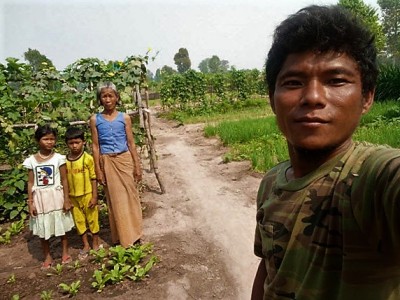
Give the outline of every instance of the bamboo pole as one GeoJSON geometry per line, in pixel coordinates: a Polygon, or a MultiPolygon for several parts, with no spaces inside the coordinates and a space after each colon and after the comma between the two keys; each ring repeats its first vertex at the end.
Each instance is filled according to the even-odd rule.
{"type": "MultiPolygon", "coordinates": [[[[145,102],[147,107],[143,108],[142,107],[143,121],[144,127],[147,139],[147,143],[150,151],[150,163],[151,171],[153,171],[159,184],[161,191],[162,194],[166,193],[166,190],[162,180],[161,175],[159,171],[155,146],[153,137],[151,133],[151,128],[150,111],[148,107],[148,93],[146,93],[146,100],[145,102]]],[[[140,97],[141,99],[140,92],[138,89],[135,91],[139,92],[138,98],[140,97]]]]}

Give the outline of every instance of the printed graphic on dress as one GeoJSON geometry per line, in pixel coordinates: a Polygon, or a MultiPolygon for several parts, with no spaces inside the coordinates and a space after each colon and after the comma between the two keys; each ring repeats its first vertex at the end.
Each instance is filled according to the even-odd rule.
{"type": "Polygon", "coordinates": [[[43,186],[54,185],[54,166],[52,165],[49,165],[45,166],[37,166],[36,169],[37,186],[43,186]]]}

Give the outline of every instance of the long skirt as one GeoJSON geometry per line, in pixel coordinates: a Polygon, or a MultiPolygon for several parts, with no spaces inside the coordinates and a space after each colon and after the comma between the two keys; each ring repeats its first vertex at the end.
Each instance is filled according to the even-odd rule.
{"type": "Polygon", "coordinates": [[[35,235],[46,240],[53,236],[63,236],[74,227],[74,221],[70,211],[66,212],[63,211],[64,196],[62,187],[60,186],[54,188],[36,189],[33,193],[33,200],[37,211],[37,215],[30,218],[29,226],[33,233],[35,235]]]}
{"type": "Polygon", "coordinates": [[[106,180],[105,190],[107,202],[112,242],[115,244],[119,243],[124,247],[132,246],[135,242],[141,238],[142,234],[142,211],[139,196],[133,174],[134,170],[133,160],[129,151],[116,155],[102,155],[101,158],[103,172],[106,180]]]}

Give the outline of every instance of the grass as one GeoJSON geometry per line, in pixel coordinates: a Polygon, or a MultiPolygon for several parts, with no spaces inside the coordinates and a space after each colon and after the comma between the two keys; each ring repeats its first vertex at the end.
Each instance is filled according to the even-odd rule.
{"type": "MultiPolygon", "coordinates": [[[[255,109],[248,109],[230,113],[225,115],[215,115],[207,119],[208,123],[203,130],[206,137],[215,136],[219,136],[224,144],[229,147],[229,151],[225,155],[224,159],[226,162],[238,160],[251,160],[254,171],[264,172],[280,162],[288,159],[288,155],[286,142],[276,125],[275,118],[266,106],[265,110],[255,109]]],[[[400,103],[395,101],[389,101],[382,103],[375,103],[369,113],[363,116],[359,126],[354,135],[354,140],[365,141],[376,144],[385,144],[400,149],[400,103]]],[[[205,121],[204,117],[200,120],[205,121]]]]}
{"type": "Polygon", "coordinates": [[[167,112],[162,115],[169,119],[174,119],[184,124],[205,123],[209,123],[211,124],[220,122],[226,120],[238,120],[246,118],[260,118],[273,115],[272,111],[268,103],[268,99],[264,98],[253,98],[248,100],[244,103],[242,108],[235,109],[231,109],[223,112],[213,111],[215,112],[206,112],[199,114],[193,115],[181,111],[173,112],[167,112]]]}
{"type": "Polygon", "coordinates": [[[230,161],[251,160],[254,171],[263,172],[279,162],[288,159],[286,141],[279,131],[273,116],[254,119],[247,119],[223,121],[215,125],[205,125],[204,132],[206,137],[215,136],[219,136],[224,144],[231,148],[224,158],[226,162],[230,161]]]}

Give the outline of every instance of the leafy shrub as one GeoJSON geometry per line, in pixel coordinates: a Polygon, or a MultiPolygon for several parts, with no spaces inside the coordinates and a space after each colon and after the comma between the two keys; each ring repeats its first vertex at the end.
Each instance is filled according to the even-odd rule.
{"type": "Polygon", "coordinates": [[[392,100],[400,100],[400,65],[388,64],[380,66],[380,72],[378,78],[377,86],[375,96],[375,100],[379,102],[383,101],[392,100]]]}

